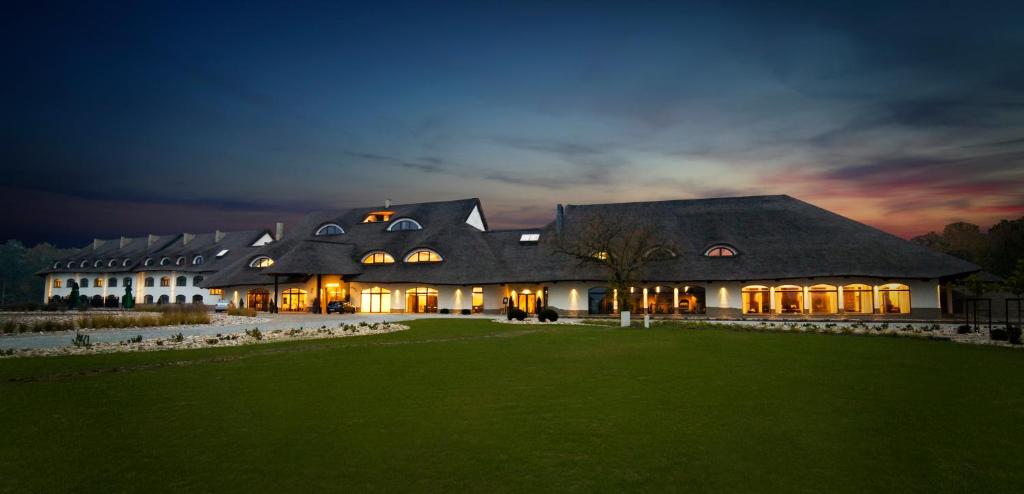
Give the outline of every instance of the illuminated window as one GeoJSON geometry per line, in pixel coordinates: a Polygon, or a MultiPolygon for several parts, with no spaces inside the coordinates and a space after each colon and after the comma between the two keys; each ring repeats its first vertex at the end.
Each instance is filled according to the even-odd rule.
{"type": "Polygon", "coordinates": [[[375,287],[362,290],[361,295],[361,312],[382,313],[391,311],[391,299],[389,290],[378,287],[375,287]]]}
{"type": "Polygon", "coordinates": [[[326,236],[339,235],[344,234],[344,231],[339,225],[332,223],[321,226],[315,233],[316,236],[326,236]]]}
{"type": "Polygon", "coordinates": [[[521,235],[519,241],[522,243],[535,243],[539,242],[540,233],[525,233],[521,235]]]}
{"type": "Polygon", "coordinates": [[[89,285],[89,280],[86,278],[81,278],[79,285],[79,286],[83,288],[87,288],[89,285]]]}
{"type": "Polygon", "coordinates": [[[609,253],[605,251],[598,251],[593,254],[594,259],[604,260],[608,260],[610,257],[609,253]]]}
{"type": "Polygon", "coordinates": [[[118,279],[115,277],[110,277],[108,280],[108,287],[116,288],[118,285],[118,279]]]}
{"type": "Polygon", "coordinates": [[[804,305],[803,289],[801,287],[789,285],[785,285],[775,288],[775,303],[776,311],[782,313],[802,313],[804,305]]]}
{"type": "Polygon", "coordinates": [[[176,276],[176,281],[175,286],[184,287],[182,286],[187,286],[187,278],[184,276],[178,276],[177,278],[176,276]]]}
{"type": "Polygon", "coordinates": [[[872,314],[874,310],[872,287],[864,284],[850,284],[842,287],[843,293],[843,311],[849,313],[872,314]]]}
{"type": "Polygon", "coordinates": [[[263,268],[271,266],[274,262],[272,259],[266,256],[259,256],[252,260],[249,266],[253,268],[263,268]]]}
{"type": "Polygon", "coordinates": [[[406,312],[417,313],[436,313],[438,310],[438,290],[433,288],[422,287],[406,290],[406,312]]]}
{"type": "Polygon", "coordinates": [[[419,263],[440,262],[443,260],[439,254],[432,250],[428,249],[419,249],[412,252],[406,256],[404,261],[407,263],[419,263]]]}
{"type": "Polygon", "coordinates": [[[838,312],[838,292],[836,287],[832,285],[822,284],[810,286],[808,290],[809,300],[809,312],[813,314],[834,314],[838,312]]]}
{"type": "Polygon", "coordinates": [[[893,283],[884,285],[878,286],[879,300],[879,308],[883,314],[906,314],[910,312],[910,290],[907,285],[893,283]]]}
{"type": "Polygon", "coordinates": [[[144,266],[152,266],[153,264],[153,259],[151,258],[146,258],[144,262],[144,266]]]}
{"type": "Polygon", "coordinates": [[[390,211],[376,211],[370,213],[364,218],[363,223],[385,222],[389,221],[394,212],[390,211]]]}
{"type": "Polygon", "coordinates": [[[147,287],[153,287],[154,285],[154,278],[152,277],[146,277],[144,280],[144,286],[147,287]]]}
{"type": "Polygon", "coordinates": [[[481,313],[484,309],[484,291],[483,287],[472,287],[472,312],[477,313],[481,313]]]}
{"type": "Polygon", "coordinates": [[[397,220],[390,225],[387,230],[390,231],[404,231],[421,230],[422,226],[416,221],[412,219],[406,218],[402,218],[397,220]]]}
{"type": "Polygon", "coordinates": [[[736,255],[736,251],[732,247],[725,245],[716,245],[711,247],[706,251],[704,255],[710,257],[730,257],[736,255]]]}
{"type": "Polygon", "coordinates": [[[166,266],[171,264],[171,262],[170,258],[166,257],[162,257],[160,261],[160,266],[166,266]]]}
{"type": "Polygon", "coordinates": [[[204,258],[202,255],[198,255],[193,258],[192,263],[194,265],[199,265],[203,264],[204,260],[204,258]]]}
{"type": "Polygon", "coordinates": [[[163,287],[168,287],[172,284],[170,278],[165,276],[160,278],[160,286],[163,287]]]}
{"type": "Polygon", "coordinates": [[[211,295],[223,295],[223,289],[221,288],[212,288],[208,290],[211,295]]]}
{"type": "Polygon", "coordinates": [[[179,266],[185,265],[186,259],[184,256],[181,256],[177,258],[175,264],[179,266]]]}
{"type": "Polygon", "coordinates": [[[750,314],[762,314],[770,312],[770,289],[765,286],[753,285],[742,288],[742,295],[743,313],[750,314]]]}
{"type": "Polygon", "coordinates": [[[58,279],[54,279],[52,283],[53,288],[62,288],[62,280],[58,279]]]}
{"type": "Polygon", "coordinates": [[[395,262],[394,258],[386,252],[382,251],[377,251],[366,254],[361,261],[364,264],[386,264],[395,262]]]}

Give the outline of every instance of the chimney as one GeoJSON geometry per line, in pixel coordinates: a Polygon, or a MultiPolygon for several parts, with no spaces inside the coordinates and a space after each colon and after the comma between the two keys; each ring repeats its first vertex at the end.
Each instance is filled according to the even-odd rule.
{"type": "Polygon", "coordinates": [[[560,234],[562,232],[564,220],[564,208],[562,204],[557,204],[556,209],[556,233],[560,234]]]}
{"type": "Polygon", "coordinates": [[[158,239],[158,236],[153,234],[149,234],[147,240],[147,247],[151,247],[155,244],[158,239]]]}
{"type": "Polygon", "coordinates": [[[182,245],[186,245],[194,239],[195,235],[193,234],[187,233],[183,233],[182,236],[182,245]]]}
{"type": "Polygon", "coordinates": [[[119,248],[123,248],[129,243],[129,239],[127,237],[121,236],[120,239],[119,244],[119,248]]]}
{"type": "Polygon", "coordinates": [[[94,251],[98,249],[104,242],[104,240],[94,238],[92,248],[94,251]]]}
{"type": "Polygon", "coordinates": [[[215,230],[214,236],[215,240],[215,243],[219,243],[225,236],[225,232],[223,232],[219,230],[215,230]]]}
{"type": "Polygon", "coordinates": [[[276,224],[275,233],[274,237],[275,241],[279,241],[283,239],[284,231],[284,222],[277,222],[276,224]]]}
{"type": "Polygon", "coordinates": [[[385,199],[384,204],[384,209],[388,209],[391,207],[391,203],[392,203],[391,199],[385,199]]]}

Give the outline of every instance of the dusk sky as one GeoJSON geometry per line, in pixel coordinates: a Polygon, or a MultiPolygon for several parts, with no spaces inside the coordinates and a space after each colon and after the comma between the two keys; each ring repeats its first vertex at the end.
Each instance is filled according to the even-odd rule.
{"type": "Polygon", "coordinates": [[[6,7],[0,21],[4,74],[0,81],[0,199],[5,237],[77,245],[94,237],[262,227],[318,209],[480,197],[492,227],[536,226],[552,220],[555,203],[589,203],[785,193],[905,237],[961,220],[982,224],[1024,216],[1024,2],[925,2],[918,5],[860,1],[843,8],[827,1],[784,5],[762,2],[463,3],[274,4],[179,2],[73,3],[28,2],[6,7]]]}

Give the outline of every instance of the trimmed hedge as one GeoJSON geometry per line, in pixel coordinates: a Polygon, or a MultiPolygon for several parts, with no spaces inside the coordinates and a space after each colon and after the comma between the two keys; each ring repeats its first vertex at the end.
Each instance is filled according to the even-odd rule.
{"type": "Polygon", "coordinates": [[[557,312],[553,309],[545,307],[538,312],[538,320],[541,322],[546,322],[548,321],[553,322],[557,321],[559,316],[557,312]]]}

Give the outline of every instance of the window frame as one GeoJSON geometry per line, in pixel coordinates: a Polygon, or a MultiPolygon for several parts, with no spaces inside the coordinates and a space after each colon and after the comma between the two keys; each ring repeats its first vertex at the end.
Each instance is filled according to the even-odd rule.
{"type": "Polygon", "coordinates": [[[736,248],[729,244],[722,243],[718,243],[710,246],[704,250],[703,256],[713,258],[722,258],[735,257],[739,255],[739,252],[736,248]],[[729,252],[729,254],[722,255],[721,252],[729,252]]]}
{"type": "Polygon", "coordinates": [[[388,232],[392,232],[413,231],[422,230],[423,226],[416,220],[412,218],[406,217],[401,217],[392,221],[391,221],[387,229],[388,232]],[[395,228],[398,226],[403,224],[410,224],[415,225],[415,228],[395,228]]]}
{"type": "Polygon", "coordinates": [[[331,236],[342,235],[346,233],[345,231],[339,224],[331,222],[323,224],[316,229],[313,236],[331,236]],[[331,227],[335,227],[340,231],[337,233],[324,233],[324,230],[331,227]]]}
{"type": "Polygon", "coordinates": [[[375,250],[364,254],[361,258],[360,263],[366,265],[392,264],[396,262],[394,256],[383,250],[375,250]],[[376,259],[376,255],[381,255],[382,260],[378,261],[376,259]]]}
{"type": "Polygon", "coordinates": [[[406,263],[422,264],[439,263],[444,261],[444,257],[434,250],[429,248],[421,247],[412,250],[403,257],[403,262],[406,263]],[[427,254],[427,260],[420,259],[421,255],[425,253],[427,254]],[[414,255],[417,256],[417,260],[412,260],[414,255]],[[434,256],[438,258],[435,260],[430,258],[434,256]]]}

